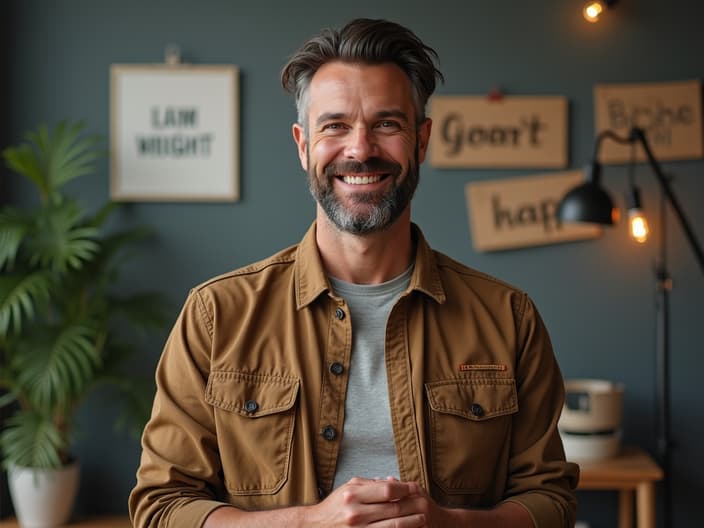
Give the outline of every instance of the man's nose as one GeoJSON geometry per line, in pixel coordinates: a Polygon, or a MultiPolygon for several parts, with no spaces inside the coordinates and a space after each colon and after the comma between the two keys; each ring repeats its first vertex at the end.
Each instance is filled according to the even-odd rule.
{"type": "Polygon", "coordinates": [[[376,154],[377,145],[373,134],[365,127],[356,127],[349,135],[345,151],[345,156],[349,159],[354,159],[360,161],[364,161],[376,154]]]}

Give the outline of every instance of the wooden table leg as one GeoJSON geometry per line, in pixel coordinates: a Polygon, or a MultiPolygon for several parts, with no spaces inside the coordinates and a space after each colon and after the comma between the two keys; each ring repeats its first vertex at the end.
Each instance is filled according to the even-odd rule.
{"type": "Polygon", "coordinates": [[[633,507],[634,495],[632,490],[626,489],[622,489],[619,493],[619,515],[618,528],[633,528],[633,507]]]}
{"type": "Polygon", "coordinates": [[[642,481],[637,484],[636,493],[637,523],[637,528],[655,528],[656,524],[655,505],[655,487],[653,482],[642,481]]]}

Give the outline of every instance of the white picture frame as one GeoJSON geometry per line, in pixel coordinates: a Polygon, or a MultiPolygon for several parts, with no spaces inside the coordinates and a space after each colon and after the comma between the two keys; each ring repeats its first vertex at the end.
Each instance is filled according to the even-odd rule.
{"type": "Polygon", "coordinates": [[[110,99],[110,180],[111,198],[116,201],[237,201],[239,197],[239,89],[238,68],[232,65],[140,65],[112,64],[110,71],[111,82],[110,99]]]}

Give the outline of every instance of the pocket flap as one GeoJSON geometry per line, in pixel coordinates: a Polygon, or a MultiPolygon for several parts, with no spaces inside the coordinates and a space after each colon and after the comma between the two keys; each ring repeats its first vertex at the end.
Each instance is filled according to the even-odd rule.
{"type": "Polygon", "coordinates": [[[426,391],[430,406],[436,412],[455,415],[471,420],[478,421],[517,412],[518,408],[515,380],[511,378],[480,378],[476,379],[458,379],[438,381],[425,384],[426,391]]]}
{"type": "Polygon", "coordinates": [[[243,416],[255,418],[289,410],[294,405],[299,387],[299,379],[263,374],[256,374],[233,371],[215,371],[210,374],[206,388],[205,398],[207,403],[227,411],[236,413],[243,416]]]}

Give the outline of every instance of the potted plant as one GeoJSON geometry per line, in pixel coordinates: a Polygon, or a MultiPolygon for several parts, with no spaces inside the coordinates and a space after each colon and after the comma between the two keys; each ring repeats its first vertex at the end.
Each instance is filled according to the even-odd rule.
{"type": "Polygon", "coordinates": [[[60,122],[52,131],[45,126],[28,134],[26,140],[1,152],[7,166],[30,182],[38,197],[37,205],[30,208],[0,207],[0,406],[10,406],[11,412],[0,434],[3,467],[7,468],[12,498],[20,525],[52,526],[64,523],[70,515],[77,486],[78,467],[71,451],[77,409],[88,393],[100,385],[112,385],[123,403],[123,414],[115,419],[138,434],[148,416],[152,390],[152,381],[135,379],[134,373],[120,370],[135,350],[135,329],[161,327],[165,323],[163,298],[155,293],[117,295],[118,273],[126,249],[133,248],[150,234],[146,229],[109,230],[105,224],[117,205],[109,202],[92,215],[65,191],[66,183],[93,173],[95,163],[105,154],[98,137],[84,135],[82,123],[60,122]],[[70,478],[45,498],[31,498],[28,510],[19,501],[43,484],[55,482],[61,474],[70,478]],[[53,499],[59,503],[56,513],[48,501],[53,499]],[[24,482],[31,491],[17,489],[24,482]]]}

